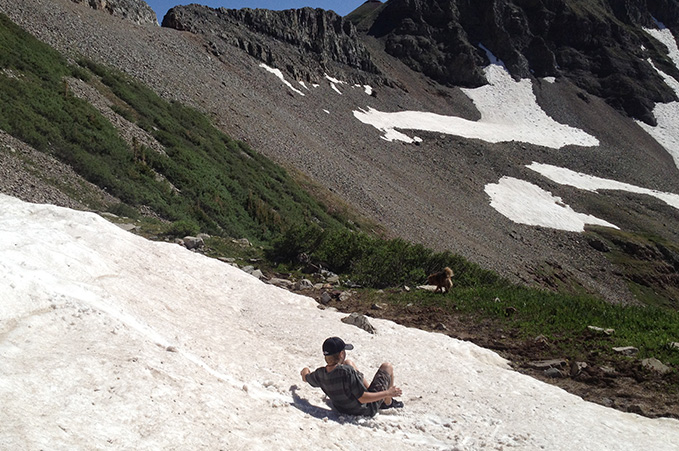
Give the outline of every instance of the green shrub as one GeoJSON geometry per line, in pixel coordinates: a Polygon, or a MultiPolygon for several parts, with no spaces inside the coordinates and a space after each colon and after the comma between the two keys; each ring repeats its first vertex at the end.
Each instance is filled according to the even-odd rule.
{"type": "Polygon", "coordinates": [[[186,236],[193,236],[197,235],[200,231],[200,227],[196,222],[192,220],[185,219],[173,222],[167,227],[165,233],[170,236],[182,238],[186,236]]]}
{"type": "Polygon", "coordinates": [[[427,275],[441,270],[448,265],[455,273],[455,283],[461,286],[484,286],[502,283],[501,278],[491,271],[487,271],[450,252],[437,253],[419,244],[413,244],[401,239],[386,240],[344,228],[329,228],[324,230],[317,224],[299,226],[290,229],[274,242],[268,254],[269,258],[277,262],[296,263],[298,256],[302,253],[307,254],[313,262],[337,273],[346,274],[355,282],[367,287],[381,288],[404,285],[416,285],[425,283],[427,275]]]}
{"type": "Polygon", "coordinates": [[[124,217],[133,219],[137,219],[140,217],[139,212],[135,209],[126,204],[120,202],[115,204],[114,204],[108,208],[108,212],[120,217],[124,217]]]}
{"type": "Polygon", "coordinates": [[[273,240],[271,248],[267,252],[267,258],[277,262],[292,263],[296,263],[300,254],[306,254],[311,255],[316,249],[322,240],[323,230],[319,225],[313,224],[301,224],[290,228],[284,233],[273,240]]]}

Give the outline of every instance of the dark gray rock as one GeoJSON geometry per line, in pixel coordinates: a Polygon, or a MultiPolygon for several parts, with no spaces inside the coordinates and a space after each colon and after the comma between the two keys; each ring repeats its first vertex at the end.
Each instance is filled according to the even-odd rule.
{"type": "Polygon", "coordinates": [[[347,324],[350,324],[360,328],[368,332],[368,333],[375,334],[376,332],[375,328],[371,325],[366,316],[354,312],[347,317],[343,318],[341,321],[347,324]]]}
{"type": "Polygon", "coordinates": [[[204,242],[202,238],[190,236],[187,236],[183,238],[183,240],[184,244],[187,249],[192,250],[196,250],[201,248],[204,247],[204,242]]]}

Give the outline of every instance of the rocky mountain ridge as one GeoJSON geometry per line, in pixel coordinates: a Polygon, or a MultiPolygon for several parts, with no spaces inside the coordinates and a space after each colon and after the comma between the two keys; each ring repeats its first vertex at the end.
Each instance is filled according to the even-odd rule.
{"type": "MultiPolygon", "coordinates": [[[[666,49],[642,31],[642,27],[654,27],[656,19],[672,30],[678,27],[679,7],[673,2],[620,2],[598,1],[588,5],[565,1],[533,1],[487,0],[472,3],[457,1],[391,0],[381,6],[371,23],[365,24],[367,35],[381,39],[386,52],[435,81],[449,86],[478,87],[488,83],[482,71],[489,62],[482,45],[503,61],[511,74],[517,78],[563,76],[588,93],[604,99],[616,109],[652,125],[656,124],[652,111],[654,103],[676,101],[676,95],[666,84],[647,60],[651,60],[667,73],[679,76],[677,68],[666,59],[666,49]]],[[[323,69],[327,61],[334,61],[370,73],[379,73],[356,33],[350,17],[344,20],[332,12],[307,9],[283,11],[213,9],[196,5],[172,8],[163,21],[163,26],[229,39],[258,59],[284,68],[297,79],[309,79],[298,71],[306,64],[275,57],[276,53],[255,37],[263,35],[301,49],[301,55],[316,55],[314,67],[323,69]],[[244,38],[243,27],[249,31],[248,38],[244,38]]]]}
{"type": "Polygon", "coordinates": [[[75,3],[85,3],[95,10],[103,10],[113,16],[129,20],[137,24],[157,24],[157,19],[155,13],[148,4],[140,0],[71,0],[75,3]]]}
{"type": "Polygon", "coordinates": [[[372,74],[379,74],[379,70],[372,61],[369,52],[357,37],[355,28],[351,22],[344,20],[333,12],[319,9],[305,8],[294,10],[274,11],[248,8],[237,10],[221,8],[214,9],[195,4],[184,7],[176,7],[169,10],[162,22],[162,26],[209,36],[209,46],[215,54],[220,55],[220,46],[227,43],[246,51],[252,56],[274,67],[283,67],[297,79],[309,81],[330,70],[330,64],[335,63],[372,74]],[[296,48],[301,61],[295,61],[285,56],[285,52],[277,51],[271,44],[272,39],[296,48]]]}
{"type": "MultiPolygon", "coordinates": [[[[589,236],[514,223],[492,209],[483,187],[506,176],[519,177],[544,187],[577,210],[600,216],[628,231],[647,233],[677,243],[677,213],[673,208],[645,197],[621,192],[593,193],[551,183],[525,167],[534,160],[667,192],[679,192],[679,179],[671,156],[630,118],[613,88],[611,98],[584,90],[577,78],[599,80],[598,75],[583,69],[564,69],[557,58],[570,51],[543,37],[543,56],[525,56],[529,48],[539,49],[537,12],[550,19],[552,10],[572,11],[583,6],[575,1],[508,1],[482,2],[490,9],[478,12],[477,24],[453,21],[457,15],[476,16],[460,6],[464,2],[369,2],[370,13],[361,18],[308,9],[281,13],[217,10],[195,6],[174,8],[162,27],[147,23],[142,25],[69,0],[0,0],[0,11],[44,41],[71,57],[84,56],[113,66],[145,82],[163,97],[187,103],[209,114],[221,129],[285,166],[302,171],[381,224],[394,235],[441,250],[452,250],[515,281],[548,287],[595,293],[615,302],[636,302],[625,274],[589,236]],[[556,150],[521,142],[492,143],[431,132],[422,132],[417,146],[383,140],[375,129],[356,120],[354,112],[360,109],[429,111],[478,121],[479,112],[470,99],[448,78],[434,79],[414,57],[419,56],[451,70],[468,67],[468,86],[486,83],[480,76],[487,57],[477,49],[480,42],[501,58],[516,77],[528,66],[536,98],[545,112],[559,122],[583,129],[602,143],[596,148],[572,146],[556,150]],[[293,92],[259,64],[281,70],[289,80],[305,82],[293,92]],[[543,65],[542,73],[558,70],[556,83],[542,82],[533,65],[543,65]],[[417,42],[416,50],[400,55],[395,48],[417,42]],[[514,34],[512,25],[529,23],[530,36],[523,29],[514,34]],[[458,35],[458,41],[449,40],[442,29],[458,35]],[[362,84],[372,85],[373,95],[365,94],[362,84]],[[459,53],[465,61],[450,62],[459,53]],[[496,20],[495,29],[487,26],[490,19],[496,20]]],[[[651,14],[672,26],[673,3],[649,2],[647,9],[630,7],[604,16],[617,24],[625,14],[644,25],[651,14]]],[[[666,87],[653,88],[657,76],[650,82],[635,78],[631,90],[641,104],[672,97],[666,87]]],[[[646,58],[633,39],[618,49],[634,49],[635,55],[646,58]]],[[[649,56],[661,46],[649,40],[649,56]]],[[[615,2],[596,2],[608,12],[615,2]]],[[[597,54],[580,52],[583,61],[597,54]]],[[[661,270],[672,270],[671,260],[661,270]]],[[[661,55],[653,62],[664,65],[661,55]]],[[[642,59],[634,68],[645,67],[642,59]]]]}

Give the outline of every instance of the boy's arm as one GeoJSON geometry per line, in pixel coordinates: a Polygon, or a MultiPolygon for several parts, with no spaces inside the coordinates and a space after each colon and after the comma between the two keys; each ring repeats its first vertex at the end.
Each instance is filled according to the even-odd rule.
{"type": "Polygon", "coordinates": [[[391,387],[388,389],[383,391],[377,392],[369,392],[367,391],[357,400],[363,404],[371,403],[382,400],[386,398],[392,398],[397,396],[401,396],[402,392],[401,388],[395,387],[391,387]]]}
{"type": "Polygon", "coordinates": [[[310,374],[311,371],[310,370],[308,367],[306,367],[301,370],[301,376],[303,381],[306,382],[307,382],[306,379],[307,375],[310,374]]]}

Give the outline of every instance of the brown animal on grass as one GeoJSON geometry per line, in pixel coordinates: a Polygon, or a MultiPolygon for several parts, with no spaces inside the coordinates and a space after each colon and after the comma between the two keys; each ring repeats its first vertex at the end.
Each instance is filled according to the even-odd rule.
{"type": "Polygon", "coordinates": [[[428,284],[437,286],[434,292],[438,292],[447,293],[453,285],[452,280],[453,272],[450,268],[446,267],[442,271],[434,273],[428,276],[427,279],[428,284]]]}

